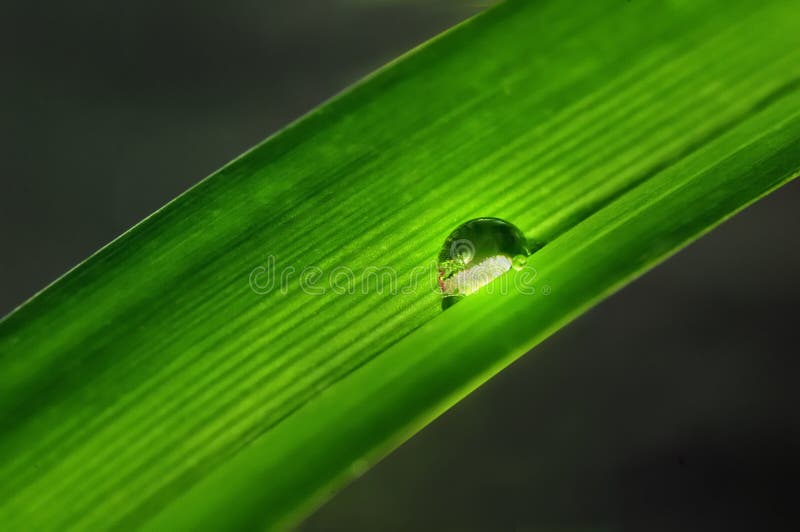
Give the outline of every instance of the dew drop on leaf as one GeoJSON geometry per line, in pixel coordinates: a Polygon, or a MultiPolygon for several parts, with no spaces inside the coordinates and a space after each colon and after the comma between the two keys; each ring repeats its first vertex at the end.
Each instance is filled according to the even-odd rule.
{"type": "Polygon", "coordinates": [[[513,268],[519,270],[525,266],[530,251],[526,237],[519,228],[504,220],[497,218],[478,218],[466,222],[455,229],[447,238],[438,256],[438,283],[443,295],[443,308],[447,308],[464,297],[472,293],[513,268]]]}

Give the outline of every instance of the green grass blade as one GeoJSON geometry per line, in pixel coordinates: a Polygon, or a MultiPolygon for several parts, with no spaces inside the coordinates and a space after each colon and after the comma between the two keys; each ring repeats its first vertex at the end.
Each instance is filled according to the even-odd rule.
{"type": "Polygon", "coordinates": [[[459,27],[391,65],[241,157],[135,227],[0,322],[0,521],[13,530],[150,526],[229,527],[289,523],[355,469],[382,454],[589,305],[739,209],[796,175],[800,169],[800,36],[800,8],[793,2],[738,2],[720,11],[718,2],[509,2],[459,27]],[[429,267],[445,236],[459,223],[483,215],[508,219],[547,245],[530,260],[551,295],[478,293],[442,314],[438,295],[423,281],[412,291],[415,273],[429,267]],[[340,265],[360,274],[370,267],[392,267],[399,275],[399,291],[309,294],[298,286],[302,270],[317,266],[327,275],[340,265]],[[295,269],[287,290],[259,294],[251,288],[250,276],[271,255],[278,270],[295,269]]]}
{"type": "Polygon", "coordinates": [[[345,472],[354,473],[363,467],[365,455],[373,459],[409,436],[484,381],[602,297],[692,239],[797,174],[800,161],[800,94],[794,94],[627,194],[577,226],[532,257],[533,265],[553,292],[535,297],[521,293],[484,293],[470,297],[382,353],[380,357],[326,390],[321,396],[235,458],[228,467],[207,478],[155,524],[175,526],[234,523],[238,526],[256,526],[265,521],[273,525],[286,519],[285,508],[305,509],[310,494],[324,495],[320,488],[334,483],[345,472]],[[224,514],[226,506],[238,508],[236,518],[224,514]],[[232,488],[220,495],[220,485],[232,488]],[[703,209],[686,208],[700,203],[703,209]],[[286,464],[301,464],[287,469],[286,464]]]}

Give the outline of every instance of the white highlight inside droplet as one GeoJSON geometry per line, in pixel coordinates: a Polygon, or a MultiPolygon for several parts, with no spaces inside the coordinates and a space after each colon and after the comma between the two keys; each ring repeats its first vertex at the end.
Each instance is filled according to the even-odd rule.
{"type": "Polygon", "coordinates": [[[450,295],[468,295],[475,292],[496,278],[509,271],[512,267],[512,260],[508,257],[500,255],[488,258],[473,266],[457,272],[447,279],[442,280],[442,285],[443,293],[450,295]]]}

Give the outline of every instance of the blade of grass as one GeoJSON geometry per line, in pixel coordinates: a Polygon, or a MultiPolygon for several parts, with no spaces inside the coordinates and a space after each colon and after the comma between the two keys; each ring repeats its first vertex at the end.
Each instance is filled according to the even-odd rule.
{"type": "Polygon", "coordinates": [[[800,93],[795,93],[663,172],[574,227],[530,259],[552,292],[534,297],[517,291],[506,294],[487,292],[468,298],[385,351],[382,355],[331,387],[189,492],[182,500],[153,522],[154,528],[208,525],[246,527],[285,524],[324,497],[328,487],[365,467],[365,456],[372,460],[390,450],[548,335],[647,268],[800,172],[800,93]],[[237,507],[236,517],[225,515],[225,507],[237,507]]]}
{"type": "Polygon", "coordinates": [[[798,171],[796,82],[800,75],[799,8],[791,2],[735,2],[722,12],[716,2],[605,2],[509,2],[451,31],[391,65],[231,163],[96,254],[0,323],[0,520],[13,529],[127,527],[142,525],[161,511],[158,524],[229,526],[290,520],[365,456],[374,458],[603,294],[798,171]],[[429,266],[447,232],[466,219],[485,215],[507,218],[547,245],[532,260],[551,296],[478,294],[441,315],[438,297],[423,280],[414,290],[311,294],[298,281],[305,268],[320,267],[326,276],[339,265],[360,273],[371,267],[393,267],[401,288],[411,288],[416,272],[429,266]],[[249,281],[270,255],[279,271],[294,268],[287,290],[258,294],[249,281]]]}

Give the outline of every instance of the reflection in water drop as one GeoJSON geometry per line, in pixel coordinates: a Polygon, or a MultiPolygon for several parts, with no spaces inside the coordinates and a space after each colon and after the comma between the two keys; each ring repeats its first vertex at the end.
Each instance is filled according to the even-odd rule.
{"type": "Polygon", "coordinates": [[[481,218],[471,220],[459,226],[448,236],[438,256],[439,286],[443,294],[443,308],[447,308],[465,296],[472,293],[513,268],[519,270],[525,266],[530,252],[527,241],[521,230],[509,222],[496,218],[481,218]]]}

